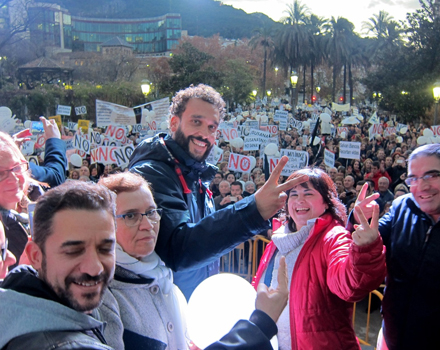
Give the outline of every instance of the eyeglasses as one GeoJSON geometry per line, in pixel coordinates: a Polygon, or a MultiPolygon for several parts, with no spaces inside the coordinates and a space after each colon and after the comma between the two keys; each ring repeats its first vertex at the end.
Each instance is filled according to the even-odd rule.
{"type": "Polygon", "coordinates": [[[423,176],[419,177],[411,176],[405,179],[405,181],[406,185],[411,186],[415,186],[420,179],[426,182],[431,183],[435,181],[440,176],[440,172],[438,171],[432,171],[430,172],[429,172],[423,176]]]}
{"type": "Polygon", "coordinates": [[[11,168],[12,169],[0,171],[0,182],[6,179],[9,175],[9,173],[22,174],[26,172],[29,168],[29,166],[27,162],[26,163],[22,163],[11,168]]]}
{"type": "Polygon", "coordinates": [[[164,209],[158,208],[154,209],[152,209],[147,211],[144,213],[130,213],[118,215],[116,215],[116,218],[122,218],[124,221],[125,225],[129,227],[133,227],[139,225],[140,221],[141,221],[143,216],[146,216],[150,223],[154,225],[155,224],[156,224],[160,221],[163,210],[164,209]]]}
{"type": "Polygon", "coordinates": [[[6,239],[5,242],[4,246],[0,248],[1,255],[2,261],[6,261],[6,257],[8,248],[8,239],[6,239]]]}

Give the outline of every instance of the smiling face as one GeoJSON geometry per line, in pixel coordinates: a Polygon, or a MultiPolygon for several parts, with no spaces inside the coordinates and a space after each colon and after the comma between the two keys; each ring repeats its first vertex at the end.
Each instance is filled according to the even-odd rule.
{"type": "Polygon", "coordinates": [[[65,304],[78,311],[87,313],[99,306],[106,288],[114,273],[115,259],[115,224],[112,215],[105,210],[61,210],[53,216],[51,234],[46,240],[43,251],[35,242],[29,242],[26,251],[35,269],[39,271],[39,276],[52,288],[65,304]]]}
{"type": "MultiPolygon", "coordinates": [[[[20,201],[23,196],[23,192],[25,185],[26,181],[26,177],[25,173],[13,172],[8,172],[7,177],[0,182],[0,206],[6,209],[15,209],[16,204],[20,201]]],[[[13,152],[6,151],[0,153],[0,171],[9,170],[22,163],[25,163],[25,159],[17,155],[13,152]]]]}
{"type": "Polygon", "coordinates": [[[204,161],[208,156],[212,148],[215,143],[216,133],[220,120],[219,112],[214,105],[197,98],[193,98],[188,101],[185,109],[180,119],[177,115],[172,117],[170,123],[170,127],[173,139],[193,158],[198,161],[204,161]]]}
{"type": "MultiPolygon", "coordinates": [[[[419,205],[421,210],[431,216],[436,222],[440,217],[440,177],[431,179],[431,181],[427,181],[420,179],[416,182],[417,183],[409,188],[411,192],[419,205]]],[[[440,159],[434,156],[426,156],[413,159],[410,163],[408,177],[414,176],[415,177],[420,177],[430,172],[435,171],[440,172],[440,159]]]]}
{"type": "MultiPolygon", "coordinates": [[[[117,232],[116,234],[118,243],[126,253],[138,259],[148,256],[154,251],[160,226],[159,222],[153,224],[148,220],[146,216],[143,216],[138,226],[129,227],[125,225],[124,219],[118,218],[117,232]]],[[[152,209],[157,208],[150,190],[146,186],[142,186],[138,190],[130,192],[122,192],[118,194],[116,199],[117,215],[132,213],[144,213],[152,209]]]]}
{"type": "Polygon", "coordinates": [[[290,192],[289,195],[287,208],[290,216],[295,223],[297,230],[299,230],[306,225],[308,220],[316,218],[322,215],[328,208],[328,206],[319,192],[315,190],[310,182],[306,182],[293,188],[290,192]]]}

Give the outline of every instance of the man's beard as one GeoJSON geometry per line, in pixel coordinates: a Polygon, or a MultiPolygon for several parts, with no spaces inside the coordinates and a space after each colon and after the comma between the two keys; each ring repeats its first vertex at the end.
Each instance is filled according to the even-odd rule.
{"type": "Polygon", "coordinates": [[[60,299],[63,305],[65,305],[79,312],[90,312],[101,304],[103,296],[107,288],[110,281],[110,277],[108,273],[104,272],[97,276],[91,276],[87,274],[83,274],[78,277],[74,277],[71,275],[67,276],[64,281],[64,287],[58,284],[54,285],[47,280],[47,267],[45,258],[43,255],[41,270],[39,273],[39,277],[51,287],[60,299]],[[89,283],[102,282],[98,303],[94,300],[98,292],[84,293],[81,296],[86,300],[86,304],[81,304],[75,297],[70,289],[70,285],[74,283],[89,283]]]}
{"type": "Polygon", "coordinates": [[[185,151],[187,153],[194,159],[200,162],[203,162],[209,155],[213,147],[213,146],[208,140],[201,138],[203,137],[190,136],[186,137],[179,126],[175,132],[173,138],[179,146],[181,146],[185,151]],[[192,139],[194,139],[203,142],[207,144],[207,148],[203,155],[199,155],[195,154],[190,151],[190,143],[192,139]]]}

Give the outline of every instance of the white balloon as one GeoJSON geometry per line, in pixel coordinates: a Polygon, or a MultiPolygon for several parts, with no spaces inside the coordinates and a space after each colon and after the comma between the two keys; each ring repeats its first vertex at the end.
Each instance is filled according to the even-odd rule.
{"type": "Polygon", "coordinates": [[[401,136],[397,136],[396,139],[397,143],[402,143],[403,142],[403,138],[401,136]]]}
{"type": "Polygon", "coordinates": [[[12,112],[10,108],[3,106],[1,107],[0,108],[0,119],[5,118],[11,118],[12,114],[12,112]]]}
{"type": "Polygon", "coordinates": [[[405,134],[408,130],[408,128],[406,127],[402,127],[399,132],[402,134],[405,134]]]}
{"type": "Polygon", "coordinates": [[[428,138],[430,138],[434,136],[433,131],[431,129],[427,128],[425,128],[423,132],[423,136],[424,136],[428,138]]]}
{"type": "Polygon", "coordinates": [[[423,136],[419,136],[421,137],[418,137],[417,142],[417,144],[422,145],[427,144],[429,142],[427,137],[423,136]]]}
{"type": "Polygon", "coordinates": [[[160,129],[163,130],[167,130],[168,126],[168,123],[166,122],[162,122],[160,125],[160,129]]]}
{"type": "Polygon", "coordinates": [[[74,131],[77,131],[78,129],[78,124],[75,124],[74,127],[74,131]]]}
{"type": "Polygon", "coordinates": [[[237,119],[238,122],[242,121],[244,119],[242,115],[238,115],[236,119],[237,119]]]}
{"type": "Polygon", "coordinates": [[[267,156],[274,156],[278,150],[278,146],[277,145],[273,143],[270,143],[265,147],[264,152],[267,156]]]}
{"type": "Polygon", "coordinates": [[[243,139],[240,137],[236,137],[238,138],[233,139],[235,146],[233,147],[238,148],[239,148],[243,147],[244,143],[243,139]]]}
{"type": "Polygon", "coordinates": [[[82,165],[82,160],[81,156],[75,153],[70,156],[70,162],[73,166],[77,167],[81,167],[82,165]]]}
{"type": "Polygon", "coordinates": [[[267,123],[268,121],[268,117],[265,115],[261,116],[261,119],[260,119],[262,123],[267,123]]]}
{"type": "Polygon", "coordinates": [[[346,135],[346,132],[341,132],[340,137],[343,139],[345,139],[346,135]]]}
{"type": "Polygon", "coordinates": [[[320,116],[321,121],[330,123],[331,121],[331,116],[327,113],[321,113],[320,116]]]}
{"type": "Polygon", "coordinates": [[[248,319],[255,308],[255,304],[256,292],[249,282],[239,276],[227,273],[222,273],[210,277],[202,282],[194,291],[188,303],[187,323],[189,336],[196,346],[203,349],[223,336],[228,333],[238,320],[243,319],[248,319]]]}
{"type": "Polygon", "coordinates": [[[27,119],[24,123],[24,127],[26,128],[30,128],[32,123],[32,121],[28,120],[27,119]]]}
{"type": "Polygon", "coordinates": [[[151,136],[154,135],[154,130],[148,130],[147,134],[151,136]]]}
{"type": "Polygon", "coordinates": [[[280,153],[281,152],[277,151],[274,156],[276,157],[280,157],[280,153]]]}
{"type": "Polygon", "coordinates": [[[251,169],[255,168],[256,162],[256,158],[253,156],[249,156],[250,160],[250,169],[251,169]]]}

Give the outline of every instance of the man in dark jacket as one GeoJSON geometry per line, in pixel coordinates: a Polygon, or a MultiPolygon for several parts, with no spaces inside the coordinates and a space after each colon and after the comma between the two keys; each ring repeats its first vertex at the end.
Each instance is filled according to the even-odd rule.
{"type": "MultiPolygon", "coordinates": [[[[440,186],[440,144],[428,144],[420,147],[413,151],[409,159],[408,177],[405,181],[410,188],[411,193],[395,199],[389,212],[382,217],[379,222],[379,231],[386,247],[387,269],[386,286],[382,305],[384,337],[389,350],[424,349],[438,349],[437,333],[440,328],[440,320],[438,316],[440,312],[440,186]]],[[[359,204],[364,212],[368,212],[370,201],[377,198],[377,193],[365,199],[365,192],[363,188],[358,199],[359,204]]]]}
{"type": "Polygon", "coordinates": [[[294,183],[277,184],[281,170],[287,161],[287,157],[281,160],[271,177],[257,193],[219,211],[215,211],[209,185],[215,174],[217,168],[205,162],[215,142],[218,127],[223,117],[225,104],[219,93],[209,86],[200,84],[180,91],[176,94],[170,107],[170,116],[169,125],[172,135],[160,134],[141,143],[135,150],[130,159],[130,170],[141,175],[152,184],[155,200],[158,206],[164,210],[156,247],[156,251],[168,267],[175,271],[174,282],[188,299],[198,284],[211,275],[218,272],[218,259],[239,244],[262,232],[266,232],[270,228],[268,220],[284,205],[286,195],[283,191],[293,187],[294,183]]]}
{"type": "MultiPolygon", "coordinates": [[[[39,200],[34,211],[34,238],[26,247],[26,254],[34,267],[22,265],[11,271],[1,285],[0,292],[0,303],[2,311],[0,315],[0,349],[8,350],[23,349],[88,349],[113,350],[106,343],[103,334],[104,323],[99,320],[99,315],[96,309],[100,304],[115,269],[115,195],[105,187],[93,183],[67,182],[45,193],[39,200]]],[[[288,290],[287,267],[283,261],[278,277],[279,287],[275,290],[269,290],[263,286],[259,287],[256,302],[256,309],[248,321],[240,320],[227,335],[207,348],[211,350],[228,348],[237,350],[258,349],[271,350],[270,340],[277,332],[276,321],[287,303],[288,290]]]]}

